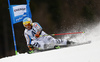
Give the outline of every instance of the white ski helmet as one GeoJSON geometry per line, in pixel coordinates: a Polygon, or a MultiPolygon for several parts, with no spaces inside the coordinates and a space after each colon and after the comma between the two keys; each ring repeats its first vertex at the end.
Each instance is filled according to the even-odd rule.
{"type": "Polygon", "coordinates": [[[27,17],[23,19],[23,23],[24,27],[28,24],[30,23],[30,25],[32,25],[32,21],[31,18],[27,17]]]}

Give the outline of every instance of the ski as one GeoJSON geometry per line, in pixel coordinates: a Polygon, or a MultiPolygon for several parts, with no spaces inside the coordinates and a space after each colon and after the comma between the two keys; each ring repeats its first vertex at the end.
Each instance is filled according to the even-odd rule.
{"type": "Polygon", "coordinates": [[[75,46],[87,44],[90,44],[91,42],[92,41],[88,41],[84,42],[75,42],[74,44],[70,45],[69,45],[66,47],[75,46]]]}

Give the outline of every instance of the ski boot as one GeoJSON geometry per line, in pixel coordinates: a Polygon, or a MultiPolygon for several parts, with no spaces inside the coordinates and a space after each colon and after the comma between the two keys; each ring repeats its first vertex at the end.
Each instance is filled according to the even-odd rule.
{"type": "Polygon", "coordinates": [[[55,44],[54,49],[60,49],[61,47],[56,45],[55,44]]]}
{"type": "Polygon", "coordinates": [[[75,42],[67,40],[67,46],[70,46],[75,44],[75,42]]]}

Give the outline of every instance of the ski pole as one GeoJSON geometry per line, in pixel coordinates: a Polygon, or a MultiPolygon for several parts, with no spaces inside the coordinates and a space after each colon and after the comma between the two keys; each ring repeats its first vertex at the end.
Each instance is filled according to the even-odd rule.
{"type": "MultiPolygon", "coordinates": [[[[78,34],[83,33],[85,32],[75,32],[71,33],[65,33],[53,34],[49,35],[52,36],[63,35],[74,34],[78,34]]],[[[40,37],[45,36],[50,36],[48,35],[40,35],[40,37]]]]}

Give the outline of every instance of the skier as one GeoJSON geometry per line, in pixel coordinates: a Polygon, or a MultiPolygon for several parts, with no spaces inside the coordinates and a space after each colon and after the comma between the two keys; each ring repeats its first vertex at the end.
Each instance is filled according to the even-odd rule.
{"type": "Polygon", "coordinates": [[[25,28],[24,33],[24,35],[26,39],[27,45],[30,51],[28,52],[31,53],[32,53],[35,48],[41,50],[49,49],[50,48],[54,48],[55,45],[65,45],[70,44],[70,41],[68,41],[64,39],[56,39],[49,35],[46,34],[48,33],[45,33],[42,29],[42,27],[38,24],[40,23],[34,22],[33,24],[31,18],[27,17],[23,19],[23,24],[25,28]],[[41,35],[43,36],[40,36],[41,35]],[[46,35],[48,36],[45,36],[46,35]]]}

